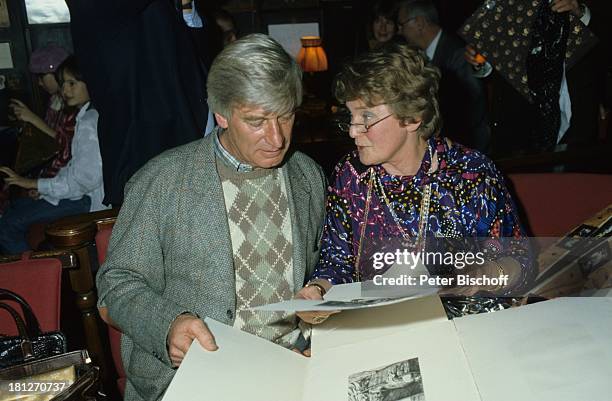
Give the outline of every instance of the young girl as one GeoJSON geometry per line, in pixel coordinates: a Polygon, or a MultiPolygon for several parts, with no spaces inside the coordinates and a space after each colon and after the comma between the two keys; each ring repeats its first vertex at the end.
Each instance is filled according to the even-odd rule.
{"type": "Polygon", "coordinates": [[[44,118],[39,117],[22,102],[16,99],[11,99],[10,106],[13,114],[17,119],[31,124],[57,141],[59,150],[56,156],[46,165],[42,171],[37,172],[37,176],[49,178],[55,176],[61,168],[67,164],[71,156],[71,150],[70,146],[74,132],[76,110],[66,105],[61,95],[61,91],[55,76],[57,68],[70,56],[64,49],[56,45],[51,44],[45,47],[35,50],[31,55],[29,67],[30,72],[36,75],[38,84],[50,97],[44,118]]]}
{"type": "MultiPolygon", "coordinates": [[[[44,165],[27,172],[27,177],[42,177],[47,178],[54,177],[62,167],[66,165],[71,157],[71,143],[74,132],[76,114],[78,110],[67,106],[62,98],[60,87],[54,75],[59,66],[69,55],[67,51],[56,45],[51,44],[37,49],[31,54],[29,68],[30,72],[34,74],[39,86],[50,96],[44,118],[39,117],[22,102],[16,99],[11,99],[9,106],[12,114],[17,120],[32,124],[37,129],[55,139],[58,150],[55,156],[44,165]]],[[[9,205],[11,194],[7,186],[0,189],[0,216],[9,205]]],[[[23,191],[32,196],[35,191],[23,191]]],[[[25,193],[19,196],[27,196],[25,193]]]]}
{"type": "Polygon", "coordinates": [[[102,163],[99,148],[97,130],[98,113],[91,105],[87,87],[81,76],[75,59],[72,55],[58,68],[57,75],[66,104],[79,110],[76,119],[75,133],[71,143],[72,157],[66,166],[61,168],[56,176],[52,178],[31,179],[20,176],[7,167],[0,167],[0,172],[6,174],[5,182],[10,185],[14,185],[27,189],[36,189],[39,194],[39,199],[23,198],[16,199],[0,219],[0,253],[11,254],[23,252],[29,248],[26,239],[26,233],[29,226],[34,223],[49,222],[65,216],[99,210],[105,208],[102,204],[103,195],[102,163]]]}

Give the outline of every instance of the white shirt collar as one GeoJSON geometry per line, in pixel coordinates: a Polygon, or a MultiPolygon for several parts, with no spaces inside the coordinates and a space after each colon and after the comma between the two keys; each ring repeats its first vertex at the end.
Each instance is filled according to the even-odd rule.
{"type": "Polygon", "coordinates": [[[91,102],[89,101],[83,105],[79,110],[79,111],[77,114],[76,119],[81,119],[88,109],[91,102]]]}
{"type": "Polygon", "coordinates": [[[441,36],[442,30],[440,29],[437,34],[433,40],[426,49],[426,54],[430,61],[431,60],[432,60],[435,54],[436,49],[441,36]]]}

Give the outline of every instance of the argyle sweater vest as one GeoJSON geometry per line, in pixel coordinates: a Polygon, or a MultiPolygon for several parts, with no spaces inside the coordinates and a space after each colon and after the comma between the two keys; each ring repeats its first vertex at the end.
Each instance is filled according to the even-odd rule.
{"type": "Polygon", "coordinates": [[[287,192],[281,169],[261,169],[248,172],[236,172],[217,159],[217,167],[222,183],[233,253],[236,283],[236,310],[235,327],[286,347],[290,347],[294,345],[300,333],[295,314],[276,312],[249,311],[250,307],[292,299],[294,294],[292,231],[287,192]]]}

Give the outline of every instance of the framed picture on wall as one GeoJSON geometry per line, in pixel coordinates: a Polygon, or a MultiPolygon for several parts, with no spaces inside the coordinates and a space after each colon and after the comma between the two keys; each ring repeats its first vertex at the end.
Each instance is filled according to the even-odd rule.
{"type": "Polygon", "coordinates": [[[43,24],[66,23],[70,23],[70,17],[68,8],[65,0],[25,0],[28,23],[31,24],[43,24]]]}
{"type": "Polygon", "coordinates": [[[282,45],[285,50],[294,57],[298,57],[297,56],[301,47],[300,37],[305,36],[319,36],[319,24],[315,22],[310,23],[286,24],[274,24],[268,25],[268,34],[282,45]]]}

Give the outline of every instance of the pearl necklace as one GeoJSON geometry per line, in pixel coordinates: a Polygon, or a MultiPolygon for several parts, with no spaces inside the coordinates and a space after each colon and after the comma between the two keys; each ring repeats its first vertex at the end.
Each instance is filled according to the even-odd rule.
{"type": "MultiPolygon", "coordinates": [[[[371,194],[376,174],[374,167],[370,167],[370,173],[363,221],[360,222],[361,230],[358,245],[358,249],[355,262],[355,276],[357,282],[361,280],[360,264],[362,253],[362,247],[365,237],[365,233],[371,200],[371,194]]],[[[415,248],[424,251],[425,247],[425,241],[428,223],[431,195],[431,191],[432,183],[430,182],[424,189],[420,207],[419,231],[417,237],[415,248]]],[[[383,199],[403,237],[406,241],[411,239],[404,229],[400,220],[394,210],[387,197],[379,177],[377,177],[383,199]]],[[[433,153],[430,145],[428,145],[431,166],[429,172],[430,174],[433,169],[433,153]]]]}
{"type": "MultiPolygon", "coordinates": [[[[417,249],[420,245],[424,248],[427,231],[431,199],[431,188],[432,186],[431,181],[424,189],[419,211],[419,228],[416,241],[417,249]]],[[[400,231],[404,240],[410,240],[411,238],[404,228],[402,222],[399,218],[393,206],[387,196],[380,176],[375,173],[374,168],[370,169],[370,181],[372,182],[375,174],[381,193],[382,198],[388,209],[397,227],[400,231]]],[[[431,147],[428,146],[431,166],[432,166],[433,166],[433,156],[431,147]]],[[[430,167],[429,173],[433,168],[430,167]]]]}

